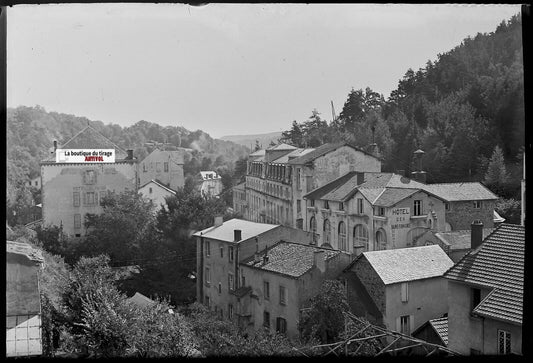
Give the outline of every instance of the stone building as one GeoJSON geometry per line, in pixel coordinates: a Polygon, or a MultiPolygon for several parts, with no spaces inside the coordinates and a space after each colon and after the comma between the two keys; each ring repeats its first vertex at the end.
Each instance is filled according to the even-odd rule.
{"type": "Polygon", "coordinates": [[[222,181],[222,177],[214,171],[200,171],[198,177],[198,187],[202,195],[207,196],[213,196],[211,197],[218,196],[222,192],[223,186],[222,181]]]}
{"type": "Polygon", "coordinates": [[[357,255],[364,251],[381,250],[413,246],[413,241],[420,235],[429,230],[440,231],[444,230],[445,220],[444,201],[439,197],[425,190],[426,185],[394,173],[361,173],[352,171],[331,182],[304,195],[307,218],[303,229],[312,232],[316,243],[357,255]]]}
{"type": "Polygon", "coordinates": [[[483,241],[482,238],[482,223],[473,223],[472,228],[472,250],[444,275],[448,282],[448,300],[449,310],[448,314],[449,348],[465,355],[484,354],[488,355],[507,354],[522,354],[522,328],[524,281],[525,226],[503,223],[483,241]]]}
{"type": "Polygon", "coordinates": [[[184,176],[183,167],[184,163],[183,150],[169,151],[155,149],[139,163],[139,168],[138,172],[139,180],[139,185],[143,185],[153,180],[159,180],[157,181],[173,190],[177,190],[184,186],[184,176]]]}
{"type": "Polygon", "coordinates": [[[308,192],[329,182],[350,171],[381,171],[381,162],[379,158],[348,143],[343,142],[325,144],[315,149],[298,148],[285,144],[280,144],[264,150],[259,150],[249,155],[248,166],[245,185],[247,204],[246,219],[260,222],[277,223],[302,229],[306,218],[303,197],[308,192]]]}
{"type": "Polygon", "coordinates": [[[165,206],[166,204],[166,200],[165,198],[176,195],[176,192],[155,180],[151,180],[151,181],[139,187],[138,192],[140,194],[145,198],[149,200],[153,203],[155,207],[153,212],[156,213],[160,210],[162,205],[165,206]]]}
{"type": "Polygon", "coordinates": [[[231,320],[238,321],[236,313],[240,298],[237,292],[241,287],[245,287],[241,268],[239,264],[257,252],[273,245],[282,240],[293,241],[308,245],[311,241],[311,237],[308,232],[279,225],[258,223],[235,218],[223,223],[221,217],[216,217],[214,226],[195,233],[197,248],[197,301],[203,303],[211,309],[216,311],[220,316],[231,320]]]}
{"type": "Polygon", "coordinates": [[[349,255],[341,252],[302,244],[281,241],[272,246],[256,253],[240,263],[243,285],[235,294],[240,299],[236,312],[237,316],[241,319],[241,324],[256,329],[264,328],[286,334],[291,338],[299,338],[298,326],[302,309],[308,305],[311,298],[317,294],[324,280],[336,278],[351,260],[349,255]]]}
{"type": "Polygon", "coordinates": [[[363,316],[373,323],[384,326],[388,329],[397,331],[408,335],[421,325],[431,319],[442,317],[448,311],[447,290],[447,280],[443,278],[444,273],[454,264],[439,246],[414,247],[390,250],[365,252],[360,255],[344,270],[348,302],[352,311],[359,316],[363,316]]]}
{"type": "Polygon", "coordinates": [[[80,237],[85,233],[84,216],[88,213],[98,214],[102,211],[100,204],[103,196],[111,192],[121,192],[127,189],[137,190],[137,161],[133,156],[133,150],[125,151],[90,126],[87,126],[63,145],[61,149],[115,149],[115,163],[92,162],[74,163],[57,163],[55,154],[58,144],[49,158],[41,162],[42,196],[42,206],[43,226],[53,225],[62,226],[64,233],[73,237],[80,237]]]}

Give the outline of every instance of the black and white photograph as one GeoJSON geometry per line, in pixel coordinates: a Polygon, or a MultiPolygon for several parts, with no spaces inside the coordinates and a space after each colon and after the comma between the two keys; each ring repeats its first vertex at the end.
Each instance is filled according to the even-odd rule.
{"type": "Polygon", "coordinates": [[[511,4],[95,3],[45,3],[2,6],[0,27],[5,48],[6,216],[6,358],[326,357],[400,357],[525,356],[531,349],[523,314],[524,310],[524,279],[526,212],[526,95],[524,63],[530,5],[511,4]]]}

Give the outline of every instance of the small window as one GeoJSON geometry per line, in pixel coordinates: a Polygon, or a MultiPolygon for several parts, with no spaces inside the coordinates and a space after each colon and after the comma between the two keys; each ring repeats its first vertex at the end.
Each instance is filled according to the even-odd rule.
{"type": "Polygon", "coordinates": [[[206,257],[210,257],[210,243],[211,242],[207,241],[205,243],[205,251],[206,257]]]}
{"type": "Polygon", "coordinates": [[[414,210],[413,215],[415,216],[419,216],[423,214],[422,211],[422,201],[420,200],[414,200],[414,210]]]}
{"type": "Polygon", "coordinates": [[[400,316],[400,331],[401,333],[406,335],[410,335],[410,315],[400,316]]]}
{"type": "Polygon", "coordinates": [[[300,213],[301,211],[301,200],[297,200],[297,213],[300,213]]]}
{"type": "Polygon", "coordinates": [[[472,288],[471,291],[471,310],[475,309],[479,304],[481,300],[481,290],[478,288],[472,288]]]}
{"type": "Polygon", "coordinates": [[[220,257],[223,258],[224,256],[224,247],[222,244],[220,247],[220,257]]]}
{"type": "Polygon", "coordinates": [[[313,207],[315,206],[315,200],[314,199],[310,199],[310,206],[313,207]]]}
{"type": "Polygon", "coordinates": [[[375,207],[374,210],[374,214],[377,216],[384,216],[385,214],[385,208],[383,207],[375,207]]]}
{"type": "Polygon", "coordinates": [[[270,294],[269,283],[268,281],[264,281],[263,285],[264,285],[263,289],[264,297],[265,300],[269,300],[270,298],[270,294]]]}
{"type": "Polygon", "coordinates": [[[145,163],[143,163],[143,172],[147,172],[147,169],[145,163]]]}
{"type": "Polygon", "coordinates": [[[234,248],[233,246],[229,246],[228,249],[228,254],[229,262],[233,262],[234,260],[234,248]]]}
{"type": "Polygon", "coordinates": [[[149,193],[151,194],[153,192],[152,187],[149,187],[149,193]]]}
{"type": "Polygon", "coordinates": [[[286,289],[284,286],[280,285],[279,288],[279,304],[282,305],[286,305],[287,302],[286,289]]]}
{"type": "Polygon", "coordinates": [[[363,208],[364,204],[363,203],[363,199],[361,198],[357,198],[357,213],[359,214],[363,214],[364,210],[363,208]]]}
{"type": "Polygon", "coordinates": [[[210,273],[210,269],[209,267],[205,267],[205,282],[206,284],[210,284],[210,279],[211,281],[210,276],[211,278],[210,273]]]}
{"type": "Polygon", "coordinates": [[[96,174],[94,170],[86,170],[84,174],[84,184],[95,184],[96,182],[96,174]]]}
{"type": "Polygon", "coordinates": [[[445,209],[446,211],[450,211],[450,203],[445,203],[445,209]]]}
{"type": "Polygon", "coordinates": [[[168,162],[164,162],[164,172],[168,172],[169,170],[169,164],[168,162]]]}
{"type": "Polygon", "coordinates": [[[228,317],[231,321],[233,318],[233,306],[232,304],[228,304],[228,317]]]}
{"type": "Polygon", "coordinates": [[[329,201],[325,200],[324,203],[324,207],[325,209],[329,209],[329,201]]]}
{"type": "Polygon", "coordinates": [[[74,217],[74,228],[76,229],[80,229],[81,227],[81,215],[79,214],[75,214],[74,217]]]}
{"type": "Polygon", "coordinates": [[[406,282],[401,284],[401,301],[404,302],[408,302],[408,283],[406,282]]]}
{"type": "Polygon", "coordinates": [[[87,192],[86,195],[85,202],[86,200],[86,205],[94,205],[95,203],[95,192],[87,192]]]}
{"type": "Polygon", "coordinates": [[[80,193],[78,192],[73,192],[73,206],[75,207],[79,207],[80,205],[80,193]]]}
{"type": "Polygon", "coordinates": [[[211,307],[211,302],[209,296],[205,296],[205,304],[208,309],[211,307]]]}
{"type": "Polygon", "coordinates": [[[345,203],[341,202],[339,204],[339,209],[340,211],[344,211],[344,204],[345,203]]]}
{"type": "Polygon", "coordinates": [[[235,289],[234,281],[234,277],[233,273],[229,273],[228,276],[228,288],[231,292],[232,291],[235,289]]]}
{"type": "Polygon", "coordinates": [[[500,330],[498,330],[498,353],[502,355],[505,354],[510,354],[511,352],[511,333],[506,331],[500,330]]]}
{"type": "Polygon", "coordinates": [[[263,318],[263,326],[266,328],[270,329],[270,313],[268,311],[264,311],[263,318]]]}
{"type": "Polygon", "coordinates": [[[222,290],[222,285],[219,281],[218,288],[218,293],[221,294],[222,290]]]}
{"type": "Polygon", "coordinates": [[[282,334],[285,334],[287,330],[287,324],[285,319],[280,317],[279,316],[276,320],[276,331],[282,334]]]}
{"type": "Polygon", "coordinates": [[[345,223],[341,221],[338,226],[338,227],[339,249],[343,251],[347,251],[348,249],[346,234],[346,225],[345,223]]]}
{"type": "Polygon", "coordinates": [[[473,204],[473,208],[476,209],[481,209],[481,201],[474,201],[473,204]]]}

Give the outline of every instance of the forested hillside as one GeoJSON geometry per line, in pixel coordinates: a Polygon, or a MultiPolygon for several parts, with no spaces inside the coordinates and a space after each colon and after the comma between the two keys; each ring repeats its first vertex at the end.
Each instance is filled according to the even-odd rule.
{"type": "Polygon", "coordinates": [[[171,126],[163,127],[157,124],[145,121],[140,121],[129,127],[124,127],[114,124],[105,124],[100,121],[92,121],[82,117],[54,112],[48,112],[40,106],[32,107],[21,106],[14,109],[8,109],[7,134],[7,167],[8,205],[19,204],[27,204],[29,195],[23,186],[27,180],[40,174],[39,162],[48,155],[55,139],[60,144],[67,141],[89,124],[119,146],[125,149],[134,149],[134,154],[140,161],[152,151],[156,143],[162,144],[167,149],[174,149],[180,147],[192,149],[185,156],[185,174],[191,175],[201,170],[217,169],[223,172],[232,173],[236,161],[246,156],[249,151],[246,147],[227,141],[213,139],[206,133],[200,130],[192,132],[180,126],[171,126]]]}
{"type": "Polygon", "coordinates": [[[372,127],[375,131],[375,137],[384,158],[383,171],[412,170],[413,151],[419,148],[425,151],[423,162],[424,168],[428,173],[428,182],[446,182],[471,180],[484,181],[488,163],[497,144],[503,149],[511,189],[518,187],[521,174],[521,157],[524,144],[524,96],[521,17],[517,15],[501,23],[494,32],[467,38],[459,45],[450,51],[439,55],[417,71],[408,70],[388,99],[369,88],[351,91],[338,118],[330,123],[322,119],[315,109],[310,118],[303,122],[294,121],[291,129],[283,133],[283,141],[299,146],[313,146],[341,138],[355,142],[358,146],[366,146],[372,142],[372,127]]]}

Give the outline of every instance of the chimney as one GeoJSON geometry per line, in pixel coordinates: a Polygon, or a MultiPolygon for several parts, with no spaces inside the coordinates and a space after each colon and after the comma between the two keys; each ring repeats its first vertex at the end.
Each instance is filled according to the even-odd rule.
{"type": "Polygon", "coordinates": [[[413,179],[421,183],[426,184],[426,180],[427,180],[425,171],[417,171],[411,173],[411,179],[413,179]]]}
{"type": "Polygon", "coordinates": [[[238,229],[235,229],[234,232],[234,242],[238,242],[242,239],[241,234],[242,231],[238,229]]]}
{"type": "Polygon", "coordinates": [[[357,185],[363,184],[364,182],[364,173],[362,172],[358,172],[357,175],[357,185]]]}
{"type": "Polygon", "coordinates": [[[478,220],[474,220],[471,225],[471,249],[475,249],[479,246],[480,246],[483,240],[483,225],[482,221],[478,220]]]}
{"type": "Polygon", "coordinates": [[[54,149],[54,153],[57,149],[57,142],[55,139],[53,142],[54,149]]]}
{"type": "Polygon", "coordinates": [[[216,216],[214,220],[214,227],[220,227],[223,223],[223,217],[221,216],[216,216]]]}
{"type": "Polygon", "coordinates": [[[313,266],[317,267],[322,273],[325,272],[326,268],[325,267],[325,261],[324,256],[325,258],[325,254],[324,250],[316,250],[318,251],[314,251],[313,260],[313,266]]]}
{"type": "Polygon", "coordinates": [[[127,152],[127,158],[125,159],[129,160],[133,160],[133,151],[132,149],[128,149],[127,152]]]}

